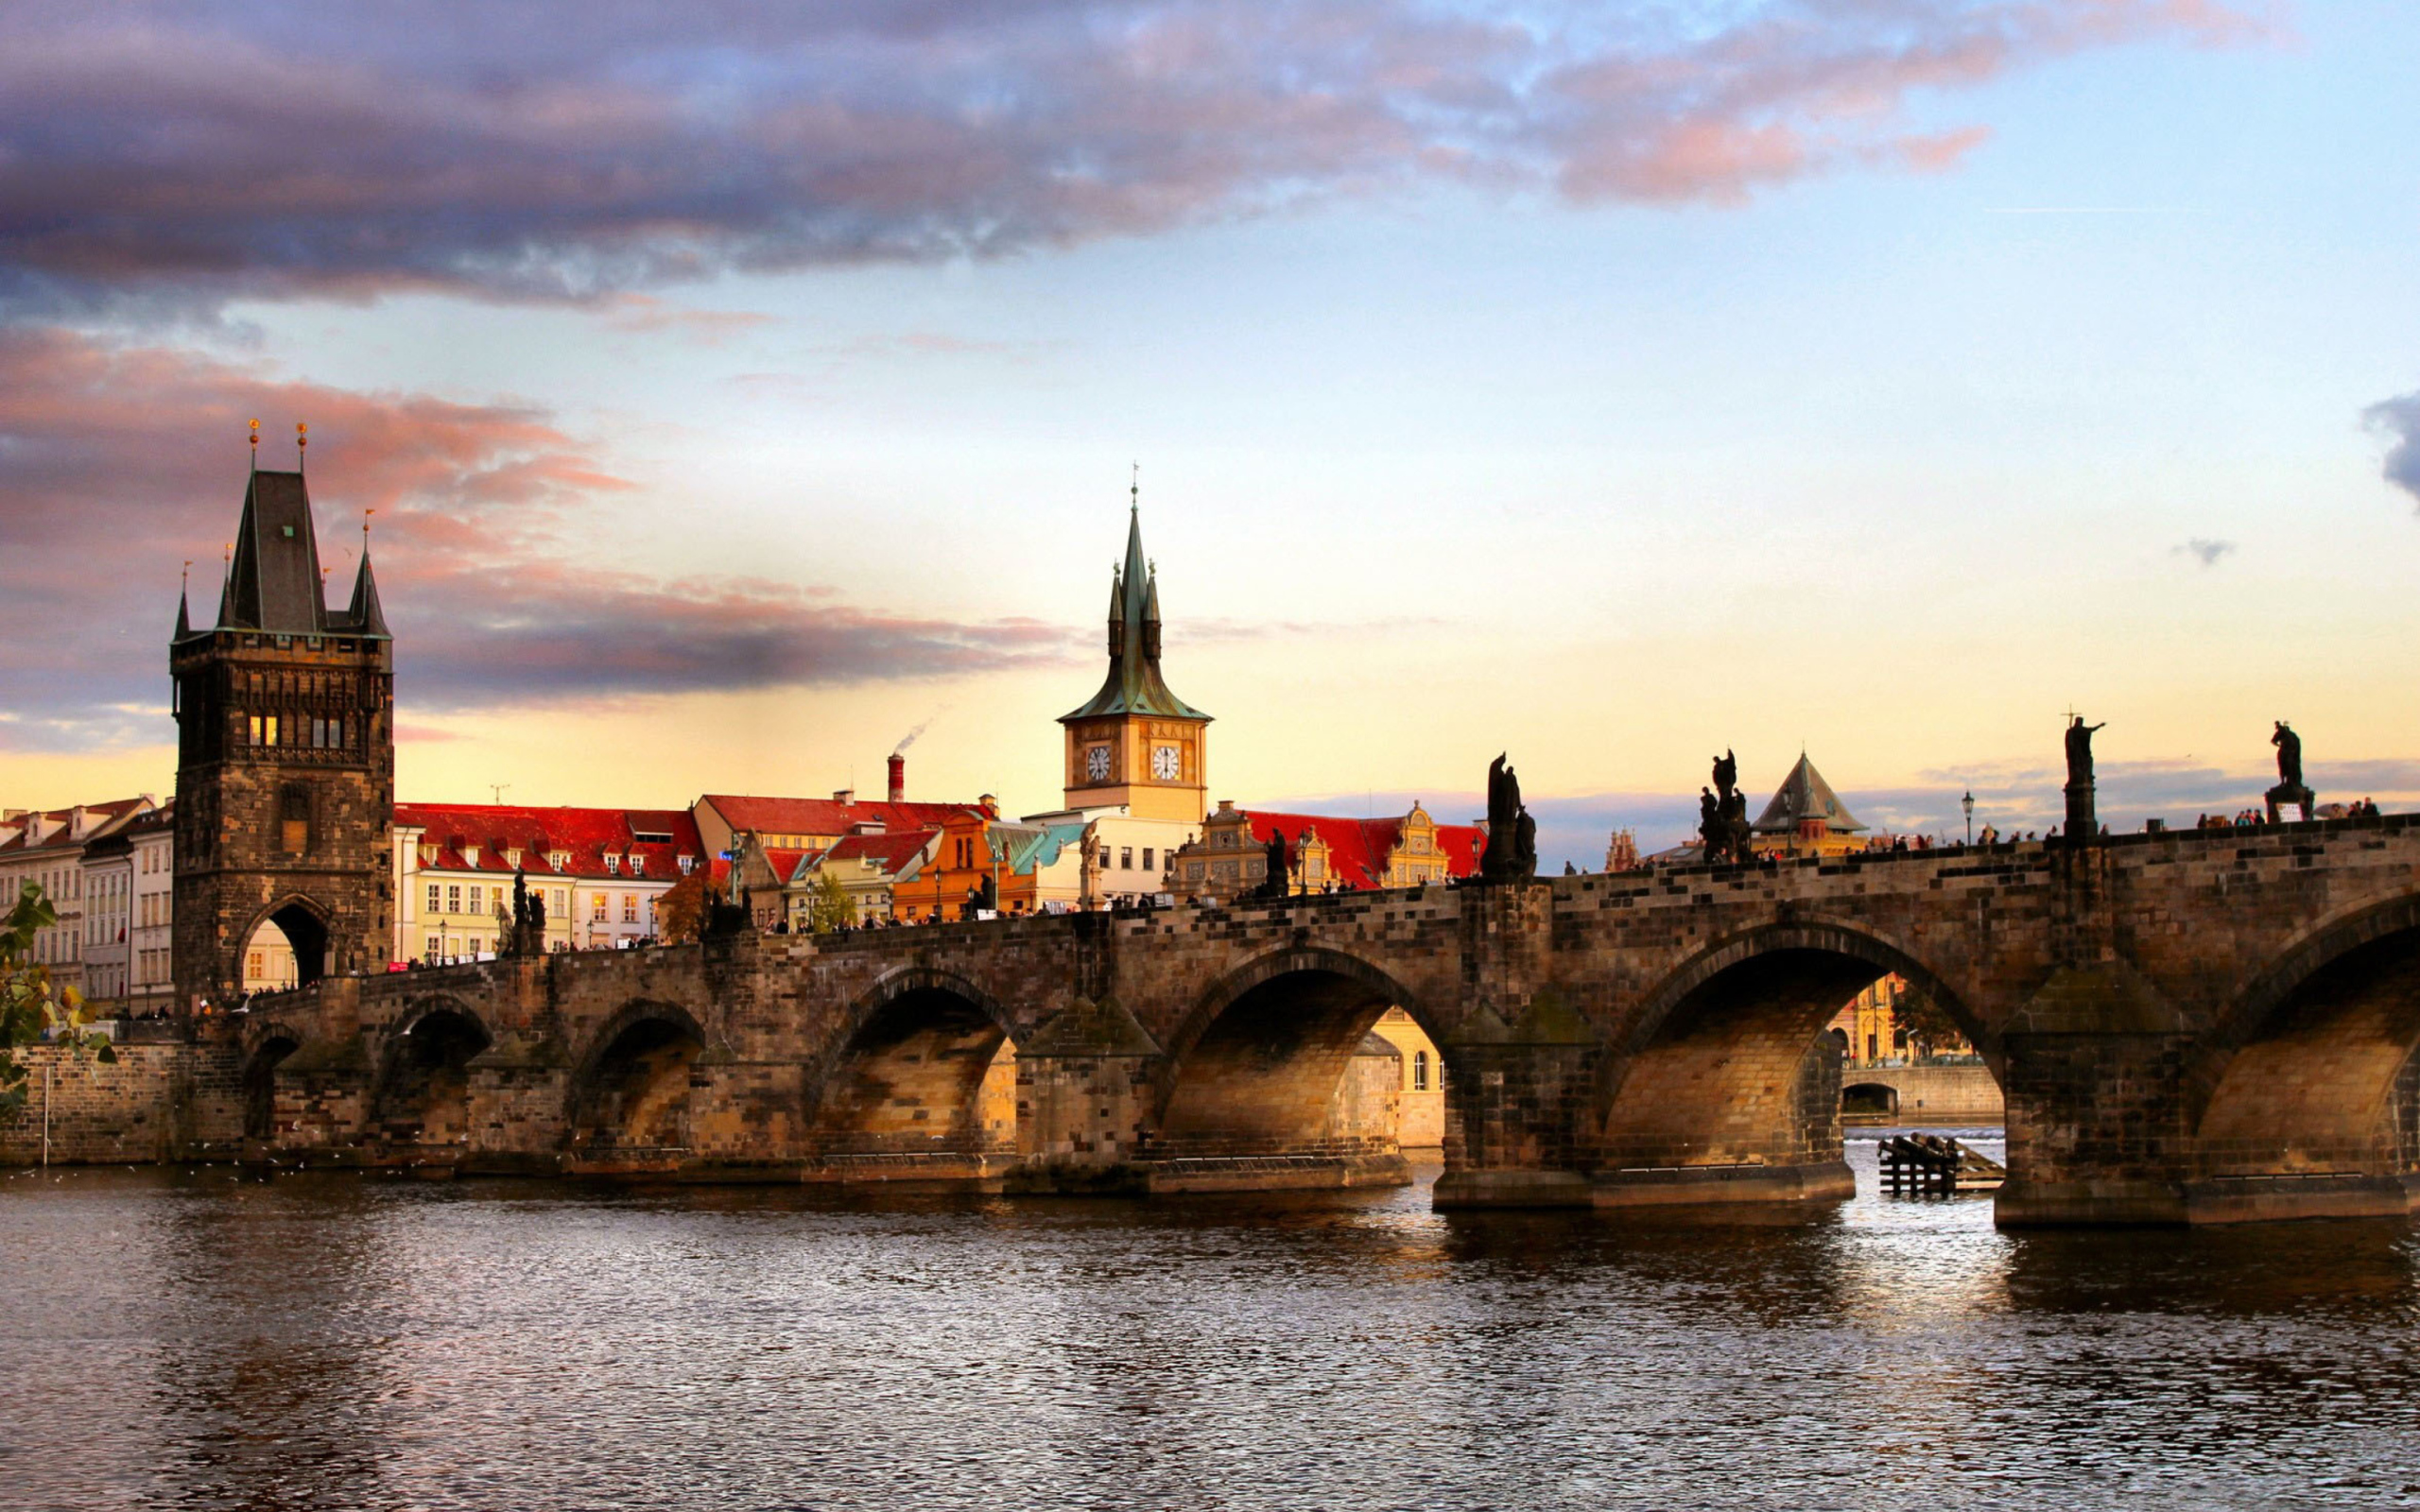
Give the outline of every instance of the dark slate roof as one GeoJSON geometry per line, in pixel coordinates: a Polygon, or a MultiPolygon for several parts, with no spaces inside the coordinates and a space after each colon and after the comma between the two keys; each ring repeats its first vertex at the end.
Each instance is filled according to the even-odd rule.
{"type": "Polygon", "coordinates": [[[310,507],[302,473],[260,470],[251,475],[217,624],[277,633],[317,635],[328,627],[310,507]]]}
{"type": "Polygon", "coordinates": [[[1859,833],[1868,829],[1851,815],[1804,752],[1753,828],[1756,833],[1793,834],[1803,819],[1824,818],[1832,833],[1859,833]]]}
{"type": "Polygon", "coordinates": [[[1104,683],[1087,703],[1061,718],[1063,722],[1112,714],[1151,714],[1208,721],[1212,717],[1182,702],[1166,684],[1159,664],[1159,613],[1155,577],[1144,555],[1139,533],[1139,509],[1130,513],[1130,533],[1124,566],[1115,576],[1110,618],[1111,654],[1104,683]]]}

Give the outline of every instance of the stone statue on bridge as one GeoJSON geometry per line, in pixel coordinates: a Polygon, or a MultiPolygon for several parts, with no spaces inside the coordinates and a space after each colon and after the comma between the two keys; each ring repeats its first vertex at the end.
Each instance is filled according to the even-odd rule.
{"type": "Polygon", "coordinates": [[[1747,816],[1747,799],[1737,786],[1737,765],[1735,752],[1727,748],[1723,755],[1714,760],[1712,774],[1715,785],[1712,791],[1701,788],[1701,833],[1703,858],[1708,865],[1737,864],[1748,859],[1753,830],[1747,816]]]}
{"type": "Polygon", "coordinates": [[[2082,714],[2074,714],[2065,735],[2066,755],[2068,785],[2092,784],[2095,781],[2093,753],[2091,747],[2092,736],[2106,724],[2085,726],[2082,714]]]}
{"type": "Polygon", "coordinates": [[[1502,752],[1490,765],[1488,785],[1488,833],[1479,867],[1481,880],[1489,882],[1530,880],[1535,876],[1534,826],[1522,803],[1517,776],[1502,752]],[[1528,835],[1525,860],[1524,825],[1528,835]]]}
{"type": "Polygon", "coordinates": [[[2271,742],[2277,749],[2277,764],[2280,785],[2299,788],[2303,785],[2302,741],[2286,721],[2273,721],[2274,729],[2271,742]]]}
{"type": "Polygon", "coordinates": [[[1272,832],[1265,847],[1265,874],[1253,892],[1255,897],[1267,900],[1283,900],[1290,894],[1290,887],[1286,841],[1282,831],[1272,827],[1272,832]]]}
{"type": "Polygon", "coordinates": [[[2067,776],[2066,787],[2066,833],[2073,844],[2086,845],[2098,836],[2099,829],[2096,816],[2096,784],[2091,742],[2093,734],[2106,724],[2086,726],[2081,714],[2073,714],[2064,735],[2067,776]]]}
{"type": "Polygon", "coordinates": [[[2313,817],[2315,793],[2303,782],[2302,741],[2286,721],[2273,721],[2274,728],[2271,742],[2275,747],[2279,782],[2265,794],[2268,822],[2279,823],[2281,804],[2293,803],[2299,808],[2301,819],[2308,821],[2313,817]]]}

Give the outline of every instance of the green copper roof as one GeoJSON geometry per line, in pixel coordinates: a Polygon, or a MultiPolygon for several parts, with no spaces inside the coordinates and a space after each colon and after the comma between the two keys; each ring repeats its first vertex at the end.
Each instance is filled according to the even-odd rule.
{"type": "Polygon", "coordinates": [[[1155,576],[1142,551],[1138,507],[1130,513],[1130,532],[1124,566],[1114,576],[1112,606],[1108,623],[1110,662],[1103,685],[1087,703],[1061,718],[1063,722],[1107,715],[1145,714],[1204,720],[1212,717],[1185,704],[1167,686],[1160,669],[1160,626],[1155,576]]]}

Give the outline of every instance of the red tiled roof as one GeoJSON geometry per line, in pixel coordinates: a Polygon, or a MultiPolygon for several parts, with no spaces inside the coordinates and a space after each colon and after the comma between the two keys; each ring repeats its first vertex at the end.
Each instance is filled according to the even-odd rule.
{"type": "Polygon", "coordinates": [[[833,846],[827,853],[827,858],[836,861],[861,860],[872,862],[887,874],[895,874],[911,858],[924,849],[940,832],[934,828],[915,831],[847,835],[833,846]]]}
{"type": "MultiPolygon", "coordinates": [[[[1313,830],[1326,845],[1336,880],[1359,889],[1382,887],[1387,858],[1400,838],[1402,816],[1365,819],[1248,810],[1252,835],[1264,845],[1273,833],[1282,831],[1288,843],[1288,859],[1297,858],[1300,838],[1305,829],[1313,830]]],[[[1436,842],[1450,877],[1461,878],[1475,874],[1485,833],[1478,826],[1440,824],[1435,829],[1436,842]]]]}
{"type": "Polygon", "coordinates": [[[774,875],[782,884],[786,885],[795,879],[803,865],[822,853],[819,850],[797,849],[767,847],[761,851],[774,875]]]}
{"type": "Polygon", "coordinates": [[[395,810],[396,825],[423,830],[421,844],[438,848],[430,868],[511,874],[505,851],[521,850],[521,866],[529,875],[604,879],[635,877],[669,883],[683,876],[678,857],[701,858],[703,849],[693,819],[685,810],[638,810],[398,803],[395,810]],[[559,872],[549,862],[549,851],[567,851],[566,864],[559,872]],[[618,871],[607,871],[602,858],[610,850],[621,858],[618,871]],[[476,866],[472,866],[463,853],[465,846],[480,850],[476,866]],[[639,833],[669,835],[669,841],[638,841],[639,833]]]}
{"type": "Polygon", "coordinates": [[[891,802],[869,800],[845,803],[827,799],[706,794],[700,801],[712,805],[734,829],[773,833],[844,836],[858,825],[877,820],[891,831],[931,830],[952,816],[982,813],[976,803],[891,802]]]}
{"type": "Polygon", "coordinates": [[[96,820],[83,836],[70,840],[66,823],[74,812],[72,808],[37,812],[9,822],[21,827],[5,842],[0,842],[0,856],[46,850],[55,848],[79,847],[99,833],[114,821],[140,808],[147,800],[138,796],[133,798],[80,806],[96,820]],[[39,817],[60,827],[38,842],[27,844],[26,826],[30,819],[39,817]]]}

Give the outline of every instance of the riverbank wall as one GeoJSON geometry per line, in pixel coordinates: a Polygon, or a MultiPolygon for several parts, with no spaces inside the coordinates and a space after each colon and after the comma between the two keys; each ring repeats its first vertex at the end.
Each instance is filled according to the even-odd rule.
{"type": "Polygon", "coordinates": [[[233,1153],[241,1139],[244,1112],[239,1051],[234,1044],[134,1043],[115,1046],[116,1062],[102,1065],[92,1057],[43,1044],[20,1048],[14,1056],[27,1071],[25,1105],[12,1116],[0,1116],[0,1164],[155,1163],[233,1153]]]}
{"type": "Polygon", "coordinates": [[[1890,1088],[1895,1100],[1890,1114],[1858,1118],[1851,1122],[1923,1125],[2003,1125],[2006,1115],[2002,1091],[1988,1067],[1979,1064],[1844,1067],[1841,1074],[1843,1099],[1851,1098],[1860,1089],[1890,1088]]]}

